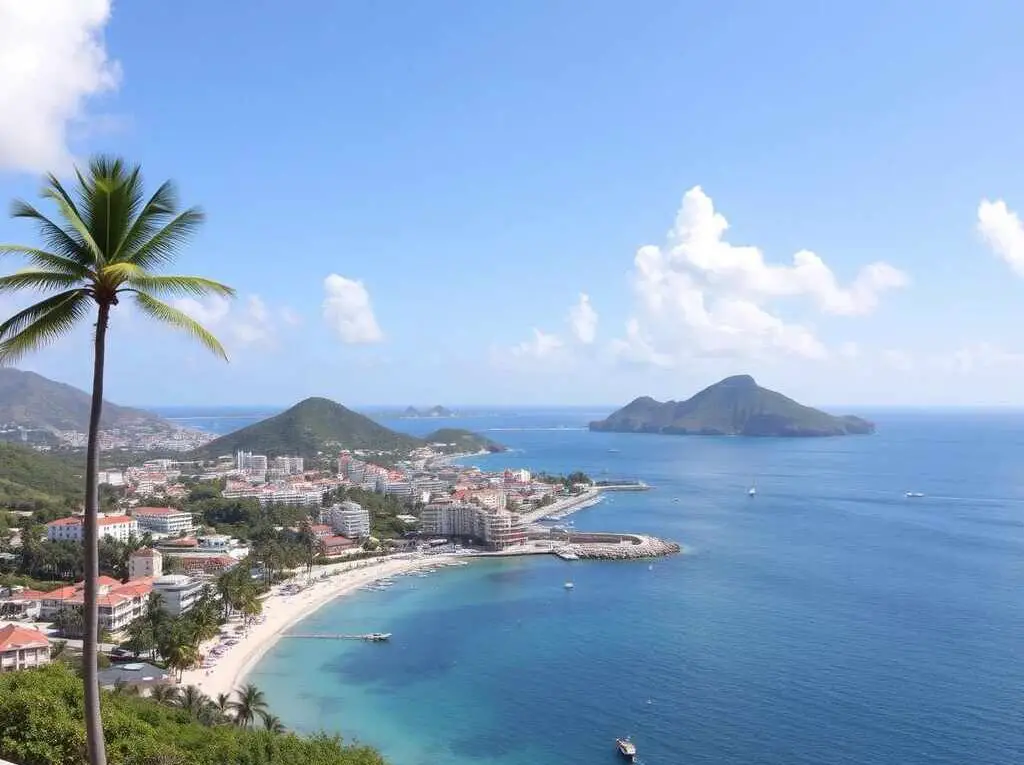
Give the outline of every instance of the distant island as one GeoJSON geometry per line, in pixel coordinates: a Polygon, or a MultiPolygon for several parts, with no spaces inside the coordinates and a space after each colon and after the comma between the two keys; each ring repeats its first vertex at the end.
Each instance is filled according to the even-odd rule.
{"type": "Polygon", "coordinates": [[[660,402],[648,396],[638,398],[605,419],[589,423],[590,431],[651,433],[677,435],[730,435],[768,437],[818,437],[874,433],[875,425],[871,422],[855,416],[834,416],[799,403],[777,392],[760,387],[750,375],[738,375],[726,378],[682,402],[672,401],[660,402]]]}
{"type": "Polygon", "coordinates": [[[456,416],[454,412],[440,405],[436,405],[428,409],[418,409],[413,406],[407,407],[399,416],[405,418],[448,418],[456,416]]]}
{"type": "Polygon", "coordinates": [[[507,451],[506,447],[490,439],[468,430],[455,428],[442,428],[423,437],[427,444],[442,451],[450,451],[454,453],[474,453],[484,451],[495,453],[507,451]]]}

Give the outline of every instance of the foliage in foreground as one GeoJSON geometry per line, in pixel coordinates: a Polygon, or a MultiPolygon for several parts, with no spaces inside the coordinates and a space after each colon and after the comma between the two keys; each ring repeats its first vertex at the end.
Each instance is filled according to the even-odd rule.
{"type": "MultiPolygon", "coordinates": [[[[103,693],[103,722],[109,765],[220,765],[227,762],[242,765],[384,765],[380,755],[368,747],[344,746],[338,738],[324,735],[307,737],[228,725],[207,727],[195,722],[187,709],[164,706],[149,699],[119,693],[103,693]]],[[[80,765],[85,759],[84,705],[81,682],[71,670],[59,663],[40,669],[0,674],[0,756],[23,765],[80,765]]]]}

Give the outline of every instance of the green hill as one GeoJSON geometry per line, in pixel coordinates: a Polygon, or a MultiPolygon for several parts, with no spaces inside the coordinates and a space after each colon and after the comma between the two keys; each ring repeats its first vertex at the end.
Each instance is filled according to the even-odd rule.
{"type": "Polygon", "coordinates": [[[683,402],[660,402],[647,396],[636,399],[604,420],[589,423],[592,431],[633,432],[671,434],[804,437],[862,434],[874,432],[874,424],[857,417],[838,417],[810,407],[804,406],[777,392],[760,387],[749,374],[727,378],[705,389],[683,402]]]}
{"type": "Polygon", "coordinates": [[[72,460],[34,451],[19,445],[0,443],[0,509],[31,510],[43,506],[72,508],[81,504],[84,498],[84,457],[79,456],[72,460]]]}
{"type": "Polygon", "coordinates": [[[430,445],[441,444],[446,446],[440,450],[455,453],[477,452],[485,450],[491,452],[501,452],[506,451],[507,447],[469,430],[454,428],[443,428],[432,432],[423,438],[430,445]]]}
{"type": "Polygon", "coordinates": [[[424,445],[422,441],[411,436],[393,431],[364,416],[328,399],[315,397],[304,400],[282,413],[221,437],[190,453],[191,459],[212,459],[222,455],[233,455],[240,450],[271,456],[295,455],[311,458],[322,452],[333,452],[344,449],[405,453],[424,445]]]}
{"type": "MultiPolygon", "coordinates": [[[[91,399],[90,394],[72,386],[54,381],[35,373],[9,368],[0,368],[0,425],[17,425],[29,428],[52,430],[87,431],[91,399]]],[[[118,406],[105,401],[100,425],[104,429],[142,427],[172,430],[171,424],[154,414],[141,410],[118,406]]]]}

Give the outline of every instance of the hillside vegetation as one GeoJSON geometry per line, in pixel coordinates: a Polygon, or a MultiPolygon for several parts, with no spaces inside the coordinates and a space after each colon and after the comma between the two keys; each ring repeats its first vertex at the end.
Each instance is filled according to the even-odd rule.
{"type": "Polygon", "coordinates": [[[75,459],[54,456],[14,444],[0,443],[0,508],[18,510],[34,510],[46,507],[76,507],[84,500],[84,457],[75,459]]]}
{"type": "Polygon", "coordinates": [[[640,397],[603,420],[590,423],[591,431],[604,431],[674,434],[803,437],[846,435],[874,432],[874,424],[857,417],[837,417],[799,403],[777,392],[758,386],[753,378],[746,374],[727,378],[705,389],[683,402],[660,402],[650,397],[640,397]]]}
{"type": "MultiPolygon", "coordinates": [[[[164,706],[150,700],[122,693],[103,693],[103,719],[109,765],[223,765],[227,763],[250,765],[385,765],[379,754],[370,748],[344,746],[339,739],[324,735],[309,737],[244,728],[228,724],[209,727],[195,722],[187,710],[164,706]]],[[[25,765],[80,765],[86,760],[82,681],[61,661],[41,669],[0,674],[0,757],[25,765]]]]}
{"type": "Polygon", "coordinates": [[[216,439],[189,454],[194,459],[210,459],[244,450],[269,456],[294,455],[311,458],[322,452],[334,452],[340,449],[366,450],[384,452],[408,452],[424,444],[421,440],[391,430],[333,401],[323,398],[308,398],[282,413],[216,439]]]}
{"type": "Polygon", "coordinates": [[[478,452],[482,450],[493,452],[507,451],[506,447],[488,438],[468,430],[456,428],[441,428],[425,436],[424,440],[430,445],[445,444],[440,450],[455,453],[478,452]]]}
{"type": "MultiPolygon", "coordinates": [[[[9,368],[0,368],[0,424],[13,424],[39,429],[87,431],[90,406],[90,395],[84,391],[69,385],[51,380],[35,373],[9,368]]],[[[142,426],[171,429],[171,425],[156,415],[142,410],[123,407],[105,401],[100,425],[104,429],[142,426]]]]}

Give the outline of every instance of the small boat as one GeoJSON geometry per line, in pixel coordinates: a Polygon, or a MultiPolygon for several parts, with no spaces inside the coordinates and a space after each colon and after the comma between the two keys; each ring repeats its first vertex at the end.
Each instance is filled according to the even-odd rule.
{"type": "Polygon", "coordinates": [[[909,491],[905,493],[905,498],[920,498],[926,496],[921,492],[909,491]]]}
{"type": "Polygon", "coordinates": [[[566,590],[570,590],[574,588],[574,583],[570,581],[566,581],[568,582],[565,582],[564,587],[566,590]]]}
{"type": "Polygon", "coordinates": [[[389,640],[391,636],[391,633],[372,633],[365,636],[364,635],[364,639],[374,642],[380,642],[389,640]]]}
{"type": "Polygon", "coordinates": [[[632,762],[634,761],[637,753],[636,747],[629,737],[616,739],[616,746],[621,756],[632,762]]]}
{"type": "Polygon", "coordinates": [[[756,488],[752,486],[748,491],[748,496],[753,497],[756,495],[756,488]]]}

